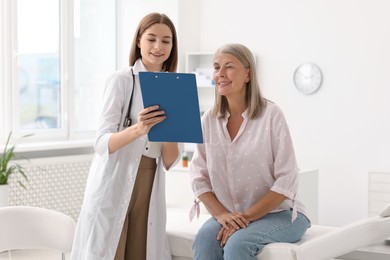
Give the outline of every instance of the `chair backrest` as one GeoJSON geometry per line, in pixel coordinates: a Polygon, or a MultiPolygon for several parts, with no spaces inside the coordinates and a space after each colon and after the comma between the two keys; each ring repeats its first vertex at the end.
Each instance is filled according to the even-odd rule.
{"type": "Polygon", "coordinates": [[[70,217],[62,213],[52,210],[43,208],[24,206],[12,206],[10,207],[0,207],[0,252],[9,250],[22,249],[50,249],[57,250],[63,253],[67,253],[71,251],[76,226],[76,222],[70,217]]]}

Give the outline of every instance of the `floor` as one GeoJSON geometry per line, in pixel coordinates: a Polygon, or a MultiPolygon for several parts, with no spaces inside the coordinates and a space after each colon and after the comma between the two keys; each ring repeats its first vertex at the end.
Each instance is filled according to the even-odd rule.
{"type": "Polygon", "coordinates": [[[351,252],[341,256],[336,259],[347,260],[389,260],[390,258],[390,238],[382,242],[376,243],[367,247],[351,252]]]}
{"type": "MultiPolygon", "coordinates": [[[[371,245],[371,246],[343,255],[338,258],[333,260],[390,260],[390,240],[388,240],[383,242],[371,245]]],[[[61,260],[61,254],[55,251],[47,250],[15,250],[17,251],[12,251],[11,258],[9,258],[8,252],[0,252],[0,260],[61,260]]],[[[67,254],[65,259],[69,260],[71,255],[67,254]]]]}
{"type": "MultiPolygon", "coordinates": [[[[1,252],[0,255],[0,260],[62,260],[62,256],[61,253],[55,251],[47,250],[14,250],[16,251],[12,251],[10,259],[8,252],[1,252]]],[[[68,260],[70,259],[70,255],[68,254],[67,253],[65,259],[68,260]]]]}

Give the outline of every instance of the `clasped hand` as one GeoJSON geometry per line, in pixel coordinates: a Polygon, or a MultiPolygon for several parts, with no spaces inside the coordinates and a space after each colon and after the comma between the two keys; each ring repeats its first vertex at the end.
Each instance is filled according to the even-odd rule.
{"type": "Polygon", "coordinates": [[[216,217],[216,219],[222,226],[217,236],[217,240],[220,241],[220,245],[223,246],[225,245],[229,237],[238,230],[242,228],[246,228],[249,224],[250,223],[249,218],[248,216],[242,213],[238,212],[230,212],[228,213],[224,213],[216,217]]]}

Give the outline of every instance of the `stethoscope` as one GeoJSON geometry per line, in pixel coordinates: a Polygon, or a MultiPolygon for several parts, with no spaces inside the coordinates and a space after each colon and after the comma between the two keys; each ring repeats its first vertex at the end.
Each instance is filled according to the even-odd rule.
{"type": "Polygon", "coordinates": [[[135,76],[133,70],[133,68],[131,68],[132,77],[133,81],[133,85],[131,94],[128,109],[126,115],[126,116],[123,123],[123,127],[127,127],[131,126],[132,122],[131,117],[130,119],[130,114],[132,102],[133,96],[135,85],[135,76]]]}

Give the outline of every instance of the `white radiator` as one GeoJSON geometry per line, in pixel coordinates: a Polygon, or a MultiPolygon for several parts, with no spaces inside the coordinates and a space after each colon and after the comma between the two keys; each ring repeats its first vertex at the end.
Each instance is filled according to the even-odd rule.
{"type": "Polygon", "coordinates": [[[9,181],[10,187],[10,206],[24,205],[41,207],[56,210],[64,213],[72,217],[77,221],[83,198],[86,182],[89,171],[90,165],[93,155],[78,155],[74,156],[68,156],[41,158],[28,161],[19,161],[25,168],[29,180],[27,183],[20,174],[13,174],[9,181]],[[22,188],[17,181],[25,183],[27,189],[22,188]]]}

